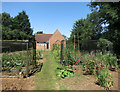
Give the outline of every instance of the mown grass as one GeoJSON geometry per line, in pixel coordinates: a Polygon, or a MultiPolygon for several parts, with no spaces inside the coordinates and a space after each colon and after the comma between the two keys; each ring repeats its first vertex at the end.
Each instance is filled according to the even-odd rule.
{"type": "Polygon", "coordinates": [[[55,71],[57,64],[57,63],[53,57],[50,53],[51,52],[47,52],[47,53],[44,58],[46,58],[46,60],[43,64],[43,66],[41,72],[40,72],[37,74],[36,74],[35,78],[36,76],[35,80],[36,84],[36,90],[59,90],[59,86],[58,81],[56,77],[55,71]]]}

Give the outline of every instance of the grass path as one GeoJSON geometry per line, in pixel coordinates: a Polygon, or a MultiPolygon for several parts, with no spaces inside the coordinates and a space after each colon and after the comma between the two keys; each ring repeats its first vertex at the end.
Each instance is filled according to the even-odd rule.
{"type": "Polygon", "coordinates": [[[58,81],[56,78],[55,70],[57,65],[56,61],[55,60],[50,53],[51,52],[47,52],[47,54],[43,57],[47,59],[46,60],[43,64],[43,66],[41,72],[37,73],[35,77],[37,78],[35,78],[36,86],[36,90],[59,90],[59,86],[58,81]]]}

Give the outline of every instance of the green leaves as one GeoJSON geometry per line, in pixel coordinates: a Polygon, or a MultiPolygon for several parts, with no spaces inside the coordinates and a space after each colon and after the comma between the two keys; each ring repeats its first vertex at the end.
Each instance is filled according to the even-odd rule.
{"type": "Polygon", "coordinates": [[[112,49],[113,45],[114,44],[106,39],[100,38],[97,43],[97,46],[101,51],[105,51],[107,48],[112,49]]]}
{"type": "Polygon", "coordinates": [[[54,59],[55,57],[57,61],[60,61],[60,46],[56,44],[53,44],[53,47],[51,51],[54,56],[54,59]]]}
{"type": "MultiPolygon", "coordinates": [[[[23,51],[16,54],[17,53],[14,53],[10,54],[6,53],[3,54],[2,59],[2,65],[3,69],[7,69],[7,70],[14,67],[22,66],[26,66],[26,65],[25,61],[28,60],[27,56],[27,52],[23,51]]],[[[30,57],[28,58],[32,60],[32,57],[30,57]]],[[[31,60],[30,65],[32,62],[31,60]]]]}
{"type": "Polygon", "coordinates": [[[106,89],[109,90],[110,90],[110,89],[113,85],[113,76],[112,78],[111,73],[108,72],[107,67],[103,67],[105,68],[99,68],[99,70],[96,77],[97,77],[97,82],[106,89]]]}
{"type": "Polygon", "coordinates": [[[25,11],[23,11],[16,16],[14,18],[10,17],[10,14],[4,12],[3,14],[2,12],[2,34],[3,40],[14,40],[12,39],[19,40],[27,40],[25,39],[29,40],[32,39],[32,35],[33,31],[30,27],[31,27],[30,24],[28,17],[28,14],[27,16],[25,11]]]}
{"type": "Polygon", "coordinates": [[[109,53],[107,53],[102,56],[102,61],[103,59],[104,64],[110,68],[112,68],[113,65],[116,69],[117,67],[117,57],[116,56],[109,53]]]}
{"type": "Polygon", "coordinates": [[[59,67],[56,69],[60,69],[57,74],[58,77],[62,78],[66,78],[73,77],[74,76],[74,72],[73,72],[72,68],[66,67],[59,67]]]}

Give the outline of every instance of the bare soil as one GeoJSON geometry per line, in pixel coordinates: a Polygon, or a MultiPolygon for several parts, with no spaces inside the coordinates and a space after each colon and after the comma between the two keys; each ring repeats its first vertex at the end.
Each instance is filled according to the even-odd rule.
{"type": "MultiPolygon", "coordinates": [[[[99,86],[101,85],[96,84],[96,77],[93,75],[83,75],[83,73],[84,73],[80,67],[79,65],[79,68],[76,68],[80,70],[76,70],[74,71],[77,76],[70,78],[61,79],[60,81],[60,85],[61,84],[68,90],[105,90],[104,87],[99,86]]],[[[118,72],[112,71],[110,71],[113,77],[114,82],[114,86],[110,89],[112,90],[118,90],[118,72]]]]}
{"type": "Polygon", "coordinates": [[[2,78],[2,90],[34,90],[35,86],[34,88],[34,76],[30,76],[32,77],[24,78],[2,78]]]}
{"type": "MultiPolygon", "coordinates": [[[[0,78],[1,81],[2,79],[2,90],[35,90],[35,75],[32,75],[32,76],[25,78],[20,78],[22,77],[16,78],[0,78]]],[[[44,56],[43,59],[41,59],[37,61],[38,63],[39,64],[44,62],[45,60],[44,56]]],[[[9,76],[12,76],[16,74],[14,74],[9,74],[9,76]]],[[[3,75],[6,75],[6,72],[3,72],[3,75]]]]}

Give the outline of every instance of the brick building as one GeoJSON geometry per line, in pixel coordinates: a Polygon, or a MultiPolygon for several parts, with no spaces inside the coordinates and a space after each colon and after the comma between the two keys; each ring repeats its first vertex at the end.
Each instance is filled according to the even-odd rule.
{"type": "Polygon", "coordinates": [[[65,47],[66,43],[66,40],[65,39],[57,29],[54,34],[35,34],[36,45],[36,49],[39,50],[51,50],[54,43],[57,44],[61,45],[61,41],[65,47]]]}

